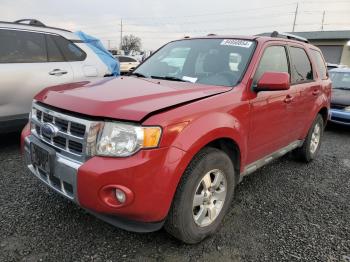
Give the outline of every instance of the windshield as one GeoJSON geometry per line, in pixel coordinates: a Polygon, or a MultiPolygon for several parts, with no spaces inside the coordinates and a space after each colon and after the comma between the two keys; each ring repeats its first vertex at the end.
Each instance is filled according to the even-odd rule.
{"type": "Polygon", "coordinates": [[[338,89],[345,89],[350,90],[350,71],[348,72],[329,72],[330,77],[332,81],[333,87],[333,88],[338,89]]]}
{"type": "Polygon", "coordinates": [[[254,49],[255,45],[254,41],[235,39],[191,39],[172,42],[162,48],[135,70],[133,74],[137,76],[148,77],[160,79],[164,79],[174,81],[183,81],[211,85],[226,86],[233,87],[238,83],[243,75],[248,62],[254,49]]]}

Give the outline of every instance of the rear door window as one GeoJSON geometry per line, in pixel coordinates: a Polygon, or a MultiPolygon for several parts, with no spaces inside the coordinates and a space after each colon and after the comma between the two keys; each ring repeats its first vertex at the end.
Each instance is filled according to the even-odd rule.
{"type": "Polygon", "coordinates": [[[284,72],[289,73],[289,68],[286,50],[287,49],[283,46],[270,46],[265,49],[265,50],[263,55],[261,59],[257,70],[254,77],[254,84],[258,84],[257,83],[261,77],[265,72],[284,72]]]}
{"type": "Polygon", "coordinates": [[[324,80],[328,78],[327,75],[327,71],[326,67],[322,54],[318,51],[312,49],[311,52],[312,55],[316,63],[318,68],[317,69],[318,74],[320,78],[324,80]]]}
{"type": "Polygon", "coordinates": [[[47,62],[47,55],[45,38],[45,34],[31,32],[12,30],[4,30],[0,29],[0,37],[1,41],[0,48],[0,63],[36,63],[47,62]]]}
{"type": "Polygon", "coordinates": [[[47,42],[48,60],[50,62],[65,62],[65,60],[60,50],[54,40],[52,36],[51,35],[47,35],[46,38],[47,42]]]}
{"type": "Polygon", "coordinates": [[[297,84],[312,81],[313,79],[313,73],[311,63],[304,49],[303,48],[295,47],[290,47],[289,50],[290,50],[292,74],[292,84],[297,84]]]}
{"type": "Polygon", "coordinates": [[[77,61],[81,61],[85,60],[86,56],[86,53],[73,43],[70,41],[60,36],[57,36],[53,35],[52,38],[56,44],[63,56],[66,61],[71,62],[77,61]]]}

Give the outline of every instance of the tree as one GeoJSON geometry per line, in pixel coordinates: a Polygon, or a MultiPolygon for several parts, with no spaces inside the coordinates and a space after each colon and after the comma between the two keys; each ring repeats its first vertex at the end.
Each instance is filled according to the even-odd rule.
{"type": "Polygon", "coordinates": [[[125,51],[127,54],[131,52],[129,51],[141,51],[141,45],[142,47],[141,40],[139,37],[132,35],[127,35],[122,38],[122,44],[121,49],[125,51]]]}

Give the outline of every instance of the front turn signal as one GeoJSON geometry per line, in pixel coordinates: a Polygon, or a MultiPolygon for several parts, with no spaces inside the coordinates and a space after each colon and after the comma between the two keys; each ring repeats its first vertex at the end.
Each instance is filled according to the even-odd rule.
{"type": "Polygon", "coordinates": [[[143,127],[144,138],[143,141],[143,148],[154,148],[158,146],[160,141],[161,136],[161,132],[162,132],[160,127],[143,127]]]}

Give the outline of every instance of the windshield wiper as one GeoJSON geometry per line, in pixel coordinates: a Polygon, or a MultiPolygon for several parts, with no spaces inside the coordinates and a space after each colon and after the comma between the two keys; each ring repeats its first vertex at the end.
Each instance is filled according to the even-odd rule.
{"type": "Polygon", "coordinates": [[[131,72],[133,73],[129,73],[128,76],[134,75],[134,76],[143,78],[147,78],[148,77],[143,74],[136,72],[131,72]]]}
{"type": "Polygon", "coordinates": [[[186,82],[190,82],[183,79],[177,77],[171,76],[152,76],[154,75],[150,76],[151,78],[158,79],[166,80],[175,81],[186,82]]]}

